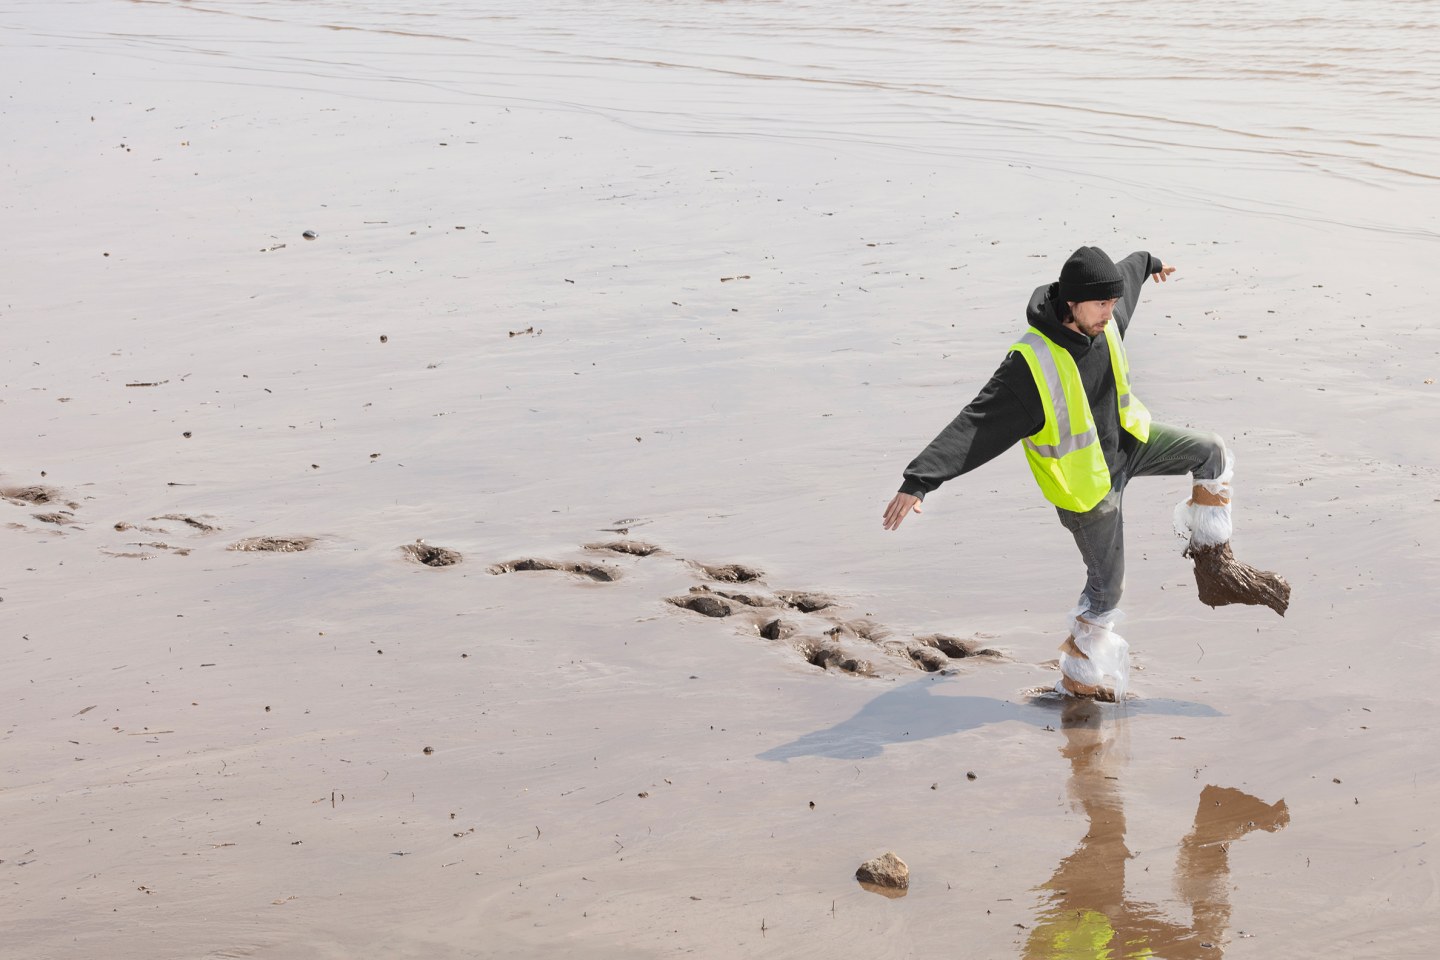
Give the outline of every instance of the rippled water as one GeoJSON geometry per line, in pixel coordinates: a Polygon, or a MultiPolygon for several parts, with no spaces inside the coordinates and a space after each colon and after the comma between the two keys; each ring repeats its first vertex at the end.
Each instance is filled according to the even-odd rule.
{"type": "Polygon", "coordinates": [[[103,31],[65,31],[58,43],[124,39],[141,56],[157,47],[185,54],[234,81],[332,90],[379,99],[425,101],[526,101],[602,114],[619,123],[674,134],[823,142],[888,153],[1027,166],[1041,176],[1130,191],[1162,191],[1171,200],[1432,239],[1440,238],[1440,60],[1440,0],[1190,4],[1169,0],[1145,4],[752,0],[480,3],[331,0],[254,2],[143,0],[103,31]],[[172,36],[149,33],[141,5],[185,11],[192,27],[172,36]]]}

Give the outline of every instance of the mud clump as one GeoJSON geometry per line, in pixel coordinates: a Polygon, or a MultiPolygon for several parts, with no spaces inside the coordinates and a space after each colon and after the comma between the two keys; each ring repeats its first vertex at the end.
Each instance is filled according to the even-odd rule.
{"type": "Polygon", "coordinates": [[[457,551],[441,547],[418,542],[405,545],[400,548],[409,560],[431,567],[443,567],[455,565],[462,562],[463,556],[457,551]]]}
{"type": "Polygon", "coordinates": [[[611,582],[618,581],[621,575],[618,571],[602,565],[585,562],[560,562],[534,558],[525,558],[518,560],[495,565],[488,569],[493,576],[514,572],[537,571],[559,571],[589,578],[598,582],[611,582]]]}
{"type": "Polygon", "coordinates": [[[796,629],[794,625],[776,618],[760,626],[759,633],[762,638],[770,640],[778,640],[787,639],[795,634],[796,629]]]}
{"type": "Polygon", "coordinates": [[[745,565],[736,563],[716,565],[711,565],[696,563],[694,565],[712,579],[723,582],[732,583],[747,583],[761,580],[764,575],[762,571],[745,565]]]}
{"type": "Polygon", "coordinates": [[[661,552],[661,547],[638,541],[624,540],[605,543],[586,544],[585,549],[593,551],[605,551],[641,557],[646,557],[661,552]]]}
{"type": "Polygon", "coordinates": [[[721,618],[730,616],[734,613],[734,609],[729,602],[719,597],[706,593],[694,593],[681,597],[667,598],[667,602],[685,609],[713,618],[721,618]]]}
{"type": "Polygon", "coordinates": [[[301,552],[309,549],[317,540],[313,537],[283,537],[266,536],[243,539],[232,544],[227,549],[234,551],[261,552],[301,552]]]}

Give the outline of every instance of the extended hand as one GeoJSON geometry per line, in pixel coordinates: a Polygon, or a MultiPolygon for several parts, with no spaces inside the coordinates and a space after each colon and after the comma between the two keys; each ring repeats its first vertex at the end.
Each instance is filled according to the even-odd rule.
{"type": "Polygon", "coordinates": [[[897,493],[892,499],[885,510],[883,522],[886,530],[896,530],[910,512],[922,513],[921,502],[919,498],[905,493],[897,493]]]}
{"type": "Polygon", "coordinates": [[[1158,282],[1163,282],[1167,281],[1169,276],[1175,272],[1176,267],[1172,265],[1167,265],[1162,262],[1161,270],[1151,275],[1158,282]]]}

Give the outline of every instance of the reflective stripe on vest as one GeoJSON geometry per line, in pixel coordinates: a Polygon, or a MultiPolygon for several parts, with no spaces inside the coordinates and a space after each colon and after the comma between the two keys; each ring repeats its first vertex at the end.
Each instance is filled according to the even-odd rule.
{"type": "Polygon", "coordinates": [[[1143,442],[1148,441],[1151,418],[1149,412],[1139,400],[1135,398],[1130,388],[1128,360],[1121,338],[1117,336],[1110,336],[1107,331],[1107,342],[1116,383],[1120,424],[1125,430],[1143,442]]]}
{"type": "MultiPolygon", "coordinates": [[[[1111,488],[1110,476],[1078,369],[1070,353],[1032,327],[1010,349],[1024,355],[1039,388],[1045,420],[1039,431],[1023,441],[1025,455],[1042,493],[1056,506],[1076,512],[1088,511],[1101,501],[1111,488]]],[[[1142,441],[1149,439],[1149,413],[1129,389],[1128,364],[1118,337],[1107,336],[1122,427],[1142,441]]]]}

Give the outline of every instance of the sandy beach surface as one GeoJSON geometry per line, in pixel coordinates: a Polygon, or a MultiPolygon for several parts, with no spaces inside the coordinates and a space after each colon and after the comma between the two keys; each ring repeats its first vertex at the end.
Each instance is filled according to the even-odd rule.
{"type": "Polygon", "coordinates": [[[978,957],[1429,957],[1440,926],[1435,620],[1440,574],[1439,78],[1433,54],[1440,4],[1282,4],[1201,21],[1194,6],[805,3],[454,3],[0,0],[0,323],[0,958],[978,957]],[[1127,491],[1132,700],[1064,707],[1026,694],[1048,683],[1083,568],[1016,451],[942,488],[896,533],[879,523],[906,463],[976,393],[1020,328],[1025,301],[1079,244],[1152,252],[1180,268],[1170,284],[1147,285],[1128,342],[1137,391],[1159,420],[1221,432],[1236,451],[1236,555],[1293,583],[1291,610],[1203,607],[1169,521],[1183,478],[1137,480],[1127,491]],[[856,866],[889,850],[910,865],[907,895],[884,897],[856,884],[856,866]],[[939,634],[958,655],[929,672],[910,653],[939,634]],[[810,663],[829,637],[871,675],[810,663]],[[454,550],[461,562],[430,567],[405,547],[454,550]],[[256,538],[295,538],[301,550],[234,550],[256,538]],[[713,616],[670,603],[708,592],[713,616]]]}

